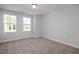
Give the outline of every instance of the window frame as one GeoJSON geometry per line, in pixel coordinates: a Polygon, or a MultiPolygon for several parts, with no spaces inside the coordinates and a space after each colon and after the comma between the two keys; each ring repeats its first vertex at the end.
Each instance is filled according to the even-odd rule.
{"type": "Polygon", "coordinates": [[[15,33],[17,29],[17,25],[16,27],[17,21],[17,16],[15,15],[7,14],[3,14],[3,21],[4,29],[4,33],[15,33]],[[15,23],[5,23],[5,15],[12,16],[16,17],[15,18],[15,23]],[[15,26],[15,31],[5,31],[5,24],[9,24],[7,25],[12,24],[16,25],[15,26]]]}
{"type": "Polygon", "coordinates": [[[23,18],[30,18],[30,24],[25,24],[22,22],[23,23],[22,27],[22,31],[25,32],[31,32],[32,30],[32,22],[31,17],[23,16],[22,19],[22,21],[24,21],[23,18]],[[30,31],[24,31],[24,25],[30,25],[30,31]]]}

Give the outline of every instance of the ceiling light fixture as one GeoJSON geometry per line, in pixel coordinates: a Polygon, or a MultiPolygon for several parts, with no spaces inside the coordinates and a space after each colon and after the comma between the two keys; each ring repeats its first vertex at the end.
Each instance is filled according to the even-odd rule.
{"type": "Polygon", "coordinates": [[[32,8],[36,9],[37,8],[37,4],[32,4],[32,8]]]}

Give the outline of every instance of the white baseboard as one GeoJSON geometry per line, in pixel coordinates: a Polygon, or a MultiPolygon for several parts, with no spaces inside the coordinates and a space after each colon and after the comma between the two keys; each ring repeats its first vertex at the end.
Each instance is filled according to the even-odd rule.
{"type": "Polygon", "coordinates": [[[1,40],[0,43],[9,42],[10,41],[21,40],[21,39],[33,37],[34,36],[27,36],[25,37],[15,38],[13,39],[1,40]]]}
{"type": "Polygon", "coordinates": [[[0,43],[12,41],[19,40],[21,39],[33,37],[36,38],[41,37],[38,35],[39,36],[31,35],[29,36],[21,37],[12,39],[0,40],[0,43]]]}
{"type": "Polygon", "coordinates": [[[42,37],[55,41],[66,45],[69,46],[76,48],[78,48],[79,50],[79,46],[75,45],[65,42],[60,41],[47,36],[42,36],[42,37]]]}
{"type": "Polygon", "coordinates": [[[41,37],[39,36],[32,36],[35,38],[41,37]]]}
{"type": "Polygon", "coordinates": [[[65,42],[60,41],[47,36],[41,35],[43,36],[30,36],[17,38],[4,40],[0,41],[0,43],[12,41],[18,40],[26,38],[35,37],[33,38],[43,37],[57,42],[67,45],[72,47],[77,48],[79,49],[79,46],[75,45],[65,42]]]}

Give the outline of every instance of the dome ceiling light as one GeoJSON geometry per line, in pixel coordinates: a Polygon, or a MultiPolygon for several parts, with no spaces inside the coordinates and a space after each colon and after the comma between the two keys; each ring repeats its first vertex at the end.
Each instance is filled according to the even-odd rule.
{"type": "Polygon", "coordinates": [[[36,4],[32,4],[32,8],[35,9],[39,6],[36,4]]]}

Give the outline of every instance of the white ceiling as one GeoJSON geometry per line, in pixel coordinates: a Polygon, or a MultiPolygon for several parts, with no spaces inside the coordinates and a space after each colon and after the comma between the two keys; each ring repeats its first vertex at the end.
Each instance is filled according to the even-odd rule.
{"type": "Polygon", "coordinates": [[[65,7],[63,8],[68,7],[71,5],[64,5],[52,4],[38,4],[38,8],[37,9],[33,9],[31,8],[31,4],[0,4],[0,8],[5,9],[12,11],[18,12],[26,14],[35,15],[43,15],[48,13],[54,10],[57,10],[58,8],[65,7]]]}

